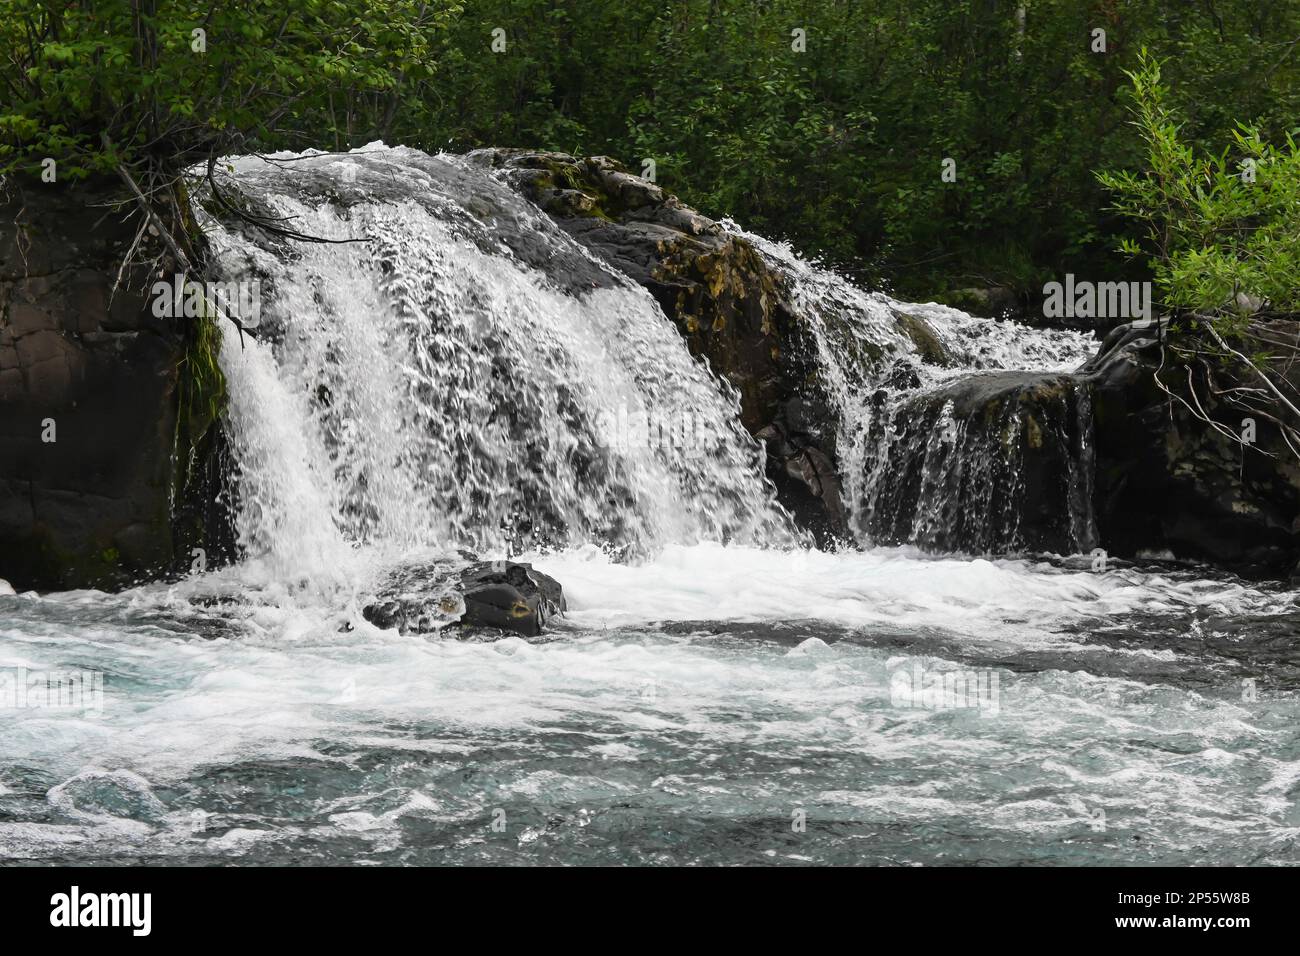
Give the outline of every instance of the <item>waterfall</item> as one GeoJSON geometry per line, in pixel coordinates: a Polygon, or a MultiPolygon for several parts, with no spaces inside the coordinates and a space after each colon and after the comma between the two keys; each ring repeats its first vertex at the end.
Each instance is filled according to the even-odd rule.
{"type": "Polygon", "coordinates": [[[206,194],[199,201],[223,279],[252,277],[260,283],[260,322],[244,342],[227,326],[220,361],[232,381],[228,428],[236,462],[237,529],[243,550],[292,575],[340,569],[359,546],[402,554],[421,548],[465,549],[494,554],[595,543],[633,557],[670,543],[727,542],[782,546],[800,540],[763,476],[762,448],[739,426],[737,395],[696,360],[648,292],[594,260],[529,203],[461,159],[375,144],[342,157],[311,153],[235,159],[219,190],[291,229],[332,242],[290,242],[243,224],[206,194]]]}
{"type": "MultiPolygon", "coordinates": [[[[120,591],[15,592],[0,581],[0,860],[38,866],[484,865],[1169,864],[1189,857],[1244,867],[1297,862],[1300,593],[1173,561],[1126,560],[1108,568],[1026,552],[1085,551],[1094,540],[1091,379],[1070,372],[1093,348],[1087,336],[1034,329],[868,293],[778,244],[736,231],[767,259],[762,292],[783,297],[771,334],[790,370],[770,408],[818,453],[834,454],[857,547],[808,549],[765,478],[765,451],[742,427],[739,395],[702,361],[649,293],[594,257],[505,182],[459,158],[374,146],[351,153],[239,158],[193,195],[217,280],[256,283],[237,296],[249,336],[220,321],[229,402],[218,439],[241,561],[120,591]],[[470,609],[460,576],[473,550],[480,561],[515,556],[561,584],[568,607],[539,637],[476,627],[440,629],[470,609]],[[236,209],[326,242],[307,242],[246,224],[236,209]],[[792,833],[795,810],[811,824],[792,833]]],[[[60,443],[84,438],[60,423],[60,443]]]]}
{"type": "MultiPolygon", "coordinates": [[[[345,155],[313,153],[235,158],[218,182],[222,197],[320,242],[290,241],[246,224],[206,190],[195,206],[211,236],[219,278],[260,282],[261,317],[251,339],[225,334],[221,362],[232,383],[228,425],[235,462],[236,525],[242,550],[291,576],[343,575],[359,548],[402,556],[423,548],[497,554],[594,544],[633,559],[670,545],[716,542],[785,547],[803,541],[763,475],[763,449],[740,427],[738,395],[690,352],[650,294],[582,248],[540,211],[490,174],[460,158],[374,144],[345,155]]],[[[1087,358],[1095,343],[1080,333],[1036,329],[866,292],[832,271],[804,261],[788,248],[724,224],[755,247],[784,282],[814,355],[819,387],[836,420],[835,449],[854,538],[860,546],[911,544],[938,551],[1088,550],[1097,540],[1092,514],[1091,417],[1087,388],[1067,374],[1087,358]]]]}
{"type": "Polygon", "coordinates": [[[1067,374],[1088,359],[1097,344],[1092,336],[1070,331],[1035,329],[1006,320],[979,318],[941,305],[906,303],[862,290],[834,272],[803,260],[788,247],[728,225],[755,245],[787,283],[795,310],[805,321],[826,400],[837,416],[836,452],[854,533],[859,544],[914,544],[933,551],[1001,552],[1023,550],[1087,551],[1097,543],[1092,509],[1092,416],[1087,386],[1067,374]],[[1048,512],[1027,523],[1027,512],[1037,507],[1048,512]]]}

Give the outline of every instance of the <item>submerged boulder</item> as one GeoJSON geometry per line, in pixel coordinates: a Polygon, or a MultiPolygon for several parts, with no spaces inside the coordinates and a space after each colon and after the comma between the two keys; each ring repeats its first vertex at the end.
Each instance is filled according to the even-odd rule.
{"type": "Polygon", "coordinates": [[[932,326],[922,317],[896,309],[890,309],[900,331],[910,339],[917,351],[918,358],[926,363],[942,367],[952,367],[959,364],[951,352],[944,344],[932,326]]]}
{"type": "Polygon", "coordinates": [[[392,575],[377,598],[362,609],[363,618],[384,629],[396,628],[403,634],[433,633],[451,626],[496,628],[529,636],[540,636],[548,620],[566,609],[562,588],[558,582],[525,563],[497,561],[476,563],[460,569],[429,567],[405,569],[392,575]]]}

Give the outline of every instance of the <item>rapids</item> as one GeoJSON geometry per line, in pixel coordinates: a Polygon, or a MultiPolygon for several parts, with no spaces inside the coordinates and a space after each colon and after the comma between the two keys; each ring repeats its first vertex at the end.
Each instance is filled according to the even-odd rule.
{"type": "Polygon", "coordinates": [[[1300,860],[1300,713],[1295,592],[1164,559],[1094,566],[1084,484],[1059,502],[1074,531],[1069,554],[1026,553],[1010,525],[952,474],[1001,476],[997,448],[969,437],[922,456],[922,507],[903,524],[884,522],[901,447],[895,417],[909,403],[961,376],[1072,369],[1090,355],[1093,340],[876,296],[760,237],[748,237],[791,280],[834,395],[857,546],[817,552],[793,526],[762,473],[762,450],[737,423],[738,397],[695,360],[649,294],[597,261],[503,183],[462,159],[372,145],[349,154],[235,158],[223,184],[304,233],[339,241],[309,244],[258,235],[202,207],[222,270],[263,283],[256,337],[223,336],[238,564],[118,593],[0,594],[0,860],[22,863],[1077,863],[1294,863],[1300,860]],[[359,611],[386,567],[457,555],[528,560],[563,583],[570,610],[543,638],[406,636],[372,627],[359,611]],[[925,317],[957,364],[927,366],[887,317],[900,306],[925,317]],[[952,508],[972,514],[966,546],[943,547],[952,508]],[[43,694],[51,678],[74,694],[43,694]]]}

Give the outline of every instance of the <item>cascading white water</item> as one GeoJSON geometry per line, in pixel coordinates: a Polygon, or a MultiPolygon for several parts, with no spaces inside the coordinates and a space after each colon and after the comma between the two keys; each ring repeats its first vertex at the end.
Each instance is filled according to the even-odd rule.
{"type": "MultiPolygon", "coordinates": [[[[541,213],[485,172],[460,159],[374,145],[343,157],[315,154],[236,159],[228,189],[324,243],[282,243],[225,215],[208,221],[222,270],[229,276],[258,276],[265,287],[260,341],[244,344],[227,334],[222,361],[231,377],[250,385],[232,389],[230,430],[238,467],[239,533],[244,552],[312,576],[342,567],[358,542],[403,554],[417,547],[468,548],[484,554],[595,542],[642,556],[669,542],[724,541],[781,546],[797,539],[762,476],[762,452],[738,425],[736,395],[691,356],[650,295],[589,256],[541,213]]],[[[1046,428],[1072,449],[1062,464],[1060,535],[1071,550],[1092,544],[1088,397],[1065,387],[1052,421],[1027,423],[1019,401],[999,401],[999,427],[980,429],[958,416],[942,389],[972,373],[1065,371],[1082,363],[1095,343],[1090,335],[1027,328],[934,305],[905,304],[861,289],[777,244],[728,224],[786,277],[793,305],[814,346],[819,377],[839,420],[836,453],[858,543],[913,543],[939,550],[1005,551],[1025,547],[1018,494],[1024,492],[1021,428],[1046,428]],[[929,362],[899,312],[931,334],[947,360],[929,362]]]]}
{"type": "Polygon", "coordinates": [[[808,263],[783,243],[773,242],[728,223],[730,229],[756,246],[775,270],[786,278],[794,307],[810,333],[827,399],[838,417],[837,451],[846,502],[860,544],[912,543],[938,550],[1003,551],[1021,549],[1027,541],[1020,532],[1024,490],[1022,429],[1057,428],[1055,437],[1068,448],[1056,503],[1062,515],[1060,540],[1073,551],[1091,549],[1096,537],[1091,504],[1091,417],[1086,390],[1062,380],[1054,422],[1028,423],[1021,403],[1012,399],[991,404],[999,419],[992,424],[955,414],[951,386],[978,375],[973,385],[1008,384],[994,372],[1065,373],[1081,365],[1097,347],[1095,337],[1073,331],[1034,329],[1006,320],[980,318],[937,304],[902,303],[880,293],[867,293],[832,271],[808,263]],[[934,361],[907,330],[908,321],[932,336],[945,361],[934,361]]]}
{"type": "MultiPolygon", "coordinates": [[[[775,547],[793,538],[760,477],[757,447],[737,428],[735,400],[696,362],[650,299],[594,262],[528,203],[457,160],[375,148],[363,156],[236,162],[239,190],[300,231],[337,238],[371,235],[367,244],[305,245],[210,222],[224,269],[263,281],[264,320],[244,347],[229,327],[223,344],[244,562],[123,593],[14,594],[0,581],[0,698],[36,675],[84,674],[99,689],[69,704],[0,707],[0,858],[42,864],[704,864],[1186,863],[1189,845],[1211,863],[1295,864],[1297,745],[1296,593],[1195,570],[1116,565],[1099,572],[1077,558],[935,556],[907,546],[821,551],[775,547]],[[522,556],[563,583],[570,611],[541,641],[427,639],[373,626],[354,601],[371,566],[460,545],[499,549],[535,541],[582,545],[522,556]],[[898,691],[924,680],[998,689],[972,702],[898,691]],[[677,412],[668,435],[618,415],[620,401],[677,412]],[[806,809],[810,826],[791,843],[791,807],[806,809]],[[600,543],[655,553],[633,562],[600,543]]],[[[888,503],[899,486],[915,485],[900,537],[925,542],[980,504],[976,476],[999,477],[992,431],[973,428],[950,384],[977,381],[996,391],[1017,367],[1047,370],[1025,387],[1050,389],[1088,342],[868,295],[757,237],[750,237],[790,278],[840,421],[855,506],[888,503]],[[949,368],[925,361],[894,319],[894,309],[922,317],[953,359],[949,368]]],[[[1088,468],[1082,453],[1058,505],[1082,521],[1088,468]]],[[[1015,407],[992,402],[992,429],[1021,426],[1015,407]]],[[[1004,527],[988,506],[971,529],[1004,527]]],[[[1038,425],[1067,429],[1064,412],[1038,425]]]]}
{"type": "Polygon", "coordinates": [[[346,158],[310,155],[233,161],[236,188],[298,231],[335,242],[285,244],[223,221],[209,220],[222,272],[262,281],[260,340],[243,342],[227,329],[221,361],[231,379],[230,432],[236,460],[241,545],[291,571],[316,572],[345,563],[347,549],[358,542],[402,553],[421,547],[465,548],[498,554],[530,547],[596,543],[643,555],[665,544],[710,541],[791,545],[797,538],[762,475],[762,451],[738,424],[738,399],[690,355],[677,332],[647,292],[597,263],[528,203],[462,160],[373,145],[346,158]]]}

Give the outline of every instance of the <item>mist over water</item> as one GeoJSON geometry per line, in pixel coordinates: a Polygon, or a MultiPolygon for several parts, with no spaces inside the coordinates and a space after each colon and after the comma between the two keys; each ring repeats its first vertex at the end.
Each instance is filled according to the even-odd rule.
{"type": "Polygon", "coordinates": [[[818,553],[797,534],[762,475],[762,449],[739,427],[737,397],[696,360],[649,295],[592,259],[531,205],[466,160],[374,145],[349,155],[234,160],[237,188],[307,235],[372,241],[311,244],[259,237],[229,222],[214,225],[222,268],[264,281],[257,339],[225,335],[221,360],[230,383],[239,565],[116,594],[0,595],[0,670],[101,672],[104,697],[97,708],[0,708],[0,858],[18,862],[705,863],[1296,863],[1300,829],[1300,719],[1294,592],[1188,567],[1115,564],[1093,571],[1083,504],[1062,497],[1079,546],[1062,555],[1016,553],[1014,527],[948,475],[1004,474],[984,443],[935,445],[919,471],[935,491],[901,531],[885,515],[902,446],[894,418],[907,404],[964,375],[1076,368],[1095,345],[1076,333],[1046,332],[868,294],[761,237],[748,237],[790,277],[834,398],[858,547],[818,553]],[[402,635],[373,627],[359,611],[392,565],[459,559],[459,550],[530,561],[563,583],[570,609],[542,639],[402,635]],[[957,361],[947,368],[925,363],[890,314],[920,314],[957,361]],[[971,511],[972,548],[941,547],[953,507],[971,511]],[[624,425],[639,410],[688,427],[667,438],[624,425]]]}

